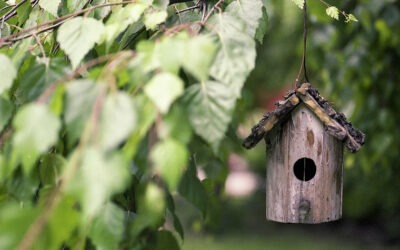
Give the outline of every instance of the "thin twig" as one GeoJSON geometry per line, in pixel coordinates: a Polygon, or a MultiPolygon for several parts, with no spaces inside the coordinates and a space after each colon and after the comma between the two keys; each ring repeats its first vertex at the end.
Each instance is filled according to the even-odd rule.
{"type": "Polygon", "coordinates": [[[304,79],[308,82],[309,81],[308,78],[306,64],[306,59],[307,39],[307,5],[306,0],[304,1],[303,12],[303,44],[302,59],[298,74],[295,80],[294,85],[295,88],[299,87],[301,83],[299,82],[300,80],[300,76],[303,71],[304,75],[304,79]]]}
{"type": "Polygon", "coordinates": [[[210,17],[212,13],[216,10],[220,10],[219,6],[225,1],[223,0],[219,0],[211,9],[208,13],[203,19],[202,17],[202,22],[200,22],[204,25],[210,17]]]}
{"type": "Polygon", "coordinates": [[[95,5],[85,9],[77,11],[55,19],[49,21],[41,24],[21,31],[0,39],[0,48],[6,44],[11,44],[17,41],[24,39],[28,37],[33,36],[33,33],[29,33],[35,30],[35,34],[39,34],[49,30],[55,29],[67,20],[71,18],[91,11],[97,8],[126,4],[131,3],[135,3],[137,0],[132,0],[128,1],[124,1],[113,3],[107,3],[95,5]],[[43,27],[47,28],[39,29],[43,27]]]}

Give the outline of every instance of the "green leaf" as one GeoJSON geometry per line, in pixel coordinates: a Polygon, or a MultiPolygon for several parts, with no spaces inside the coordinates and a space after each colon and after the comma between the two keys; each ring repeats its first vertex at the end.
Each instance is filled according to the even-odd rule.
{"type": "Polygon", "coordinates": [[[301,9],[303,9],[305,1],[306,0],[291,0],[301,9]]]}
{"type": "Polygon", "coordinates": [[[103,36],[108,45],[122,32],[131,24],[138,21],[144,11],[148,7],[144,4],[137,3],[133,4],[125,6],[127,7],[119,8],[114,10],[109,18],[106,23],[104,32],[103,36]]]}
{"type": "Polygon", "coordinates": [[[137,124],[136,128],[124,146],[122,150],[125,158],[130,159],[135,155],[138,149],[139,142],[147,135],[149,130],[151,126],[154,122],[157,116],[157,111],[155,107],[149,99],[143,94],[139,95],[134,99],[138,114],[137,124]]]}
{"type": "MultiPolygon", "coordinates": [[[[17,16],[16,14],[19,24],[19,26],[23,26],[26,27],[27,25],[27,23],[25,23],[29,16],[32,11],[32,6],[30,1],[26,1],[20,5],[16,10],[17,16]]],[[[23,1],[18,1],[21,2],[23,1]]],[[[29,24],[28,25],[29,27],[29,24]]]]}
{"type": "Polygon", "coordinates": [[[244,83],[252,69],[254,68],[256,55],[255,42],[253,38],[243,33],[246,27],[243,22],[232,16],[227,13],[224,13],[219,16],[214,18],[210,21],[217,30],[220,40],[220,47],[210,70],[211,76],[215,79],[229,86],[224,88],[229,88],[233,90],[233,95],[239,97],[244,83]]]}
{"type": "Polygon", "coordinates": [[[348,14],[346,17],[346,22],[358,22],[358,19],[352,14],[348,14]]]}
{"type": "Polygon", "coordinates": [[[57,154],[47,154],[42,157],[40,161],[39,170],[40,180],[43,186],[49,185],[52,186],[56,186],[61,179],[61,177],[64,167],[67,163],[66,161],[61,155],[57,154]]]}
{"type": "Polygon", "coordinates": [[[99,93],[102,86],[97,84],[90,80],[77,80],[73,82],[68,84],[66,91],[67,91],[64,117],[66,125],[66,129],[68,138],[67,142],[68,148],[75,144],[80,137],[86,123],[91,114],[93,105],[99,93]]]}
{"type": "Polygon", "coordinates": [[[99,41],[102,35],[104,28],[104,26],[102,22],[92,18],[86,17],[76,17],[61,25],[58,31],[57,36],[57,40],[59,43],[61,48],[68,56],[71,61],[73,68],[76,68],[81,61],[84,57],[95,44],[95,43],[99,41]]]}
{"type": "Polygon", "coordinates": [[[25,173],[29,173],[33,164],[37,159],[39,155],[47,151],[51,146],[57,142],[58,136],[58,132],[61,126],[61,124],[57,117],[50,113],[46,106],[39,104],[29,104],[20,109],[13,122],[13,125],[15,129],[15,134],[13,140],[15,154],[21,159],[25,173]]]}
{"type": "Polygon", "coordinates": [[[67,7],[69,12],[74,12],[81,9],[86,5],[87,1],[81,0],[67,0],[67,7]]]}
{"type": "Polygon", "coordinates": [[[2,54],[0,54],[0,73],[1,77],[0,88],[0,94],[1,94],[6,90],[8,90],[11,86],[15,78],[16,78],[17,72],[14,66],[11,61],[6,55],[2,54]]]}
{"type": "Polygon", "coordinates": [[[263,0],[237,0],[228,5],[224,12],[232,16],[241,20],[247,26],[244,30],[250,37],[254,37],[256,33],[257,28],[263,16],[263,0]]]}
{"type": "Polygon", "coordinates": [[[8,123],[12,115],[14,109],[14,105],[9,100],[4,98],[0,96],[0,133],[8,123]]]}
{"type": "Polygon", "coordinates": [[[0,211],[0,249],[16,249],[18,244],[34,220],[37,213],[32,207],[26,206],[24,207],[14,202],[10,202],[7,204],[3,204],[0,211]]]}
{"type": "Polygon", "coordinates": [[[167,113],[171,105],[177,98],[183,94],[184,88],[184,83],[180,78],[175,75],[168,73],[160,73],[153,77],[150,81],[144,88],[144,91],[146,94],[154,103],[160,111],[163,114],[167,113]]]}
{"type": "Polygon", "coordinates": [[[39,6],[51,14],[56,17],[58,16],[58,8],[61,2],[61,0],[40,0],[39,2],[39,6]]]}
{"type": "Polygon", "coordinates": [[[144,17],[144,23],[147,29],[151,29],[152,30],[156,28],[159,24],[165,21],[168,15],[166,11],[162,10],[163,11],[154,11],[154,10],[146,13],[144,17]]]}
{"type": "Polygon", "coordinates": [[[139,192],[139,197],[137,203],[137,215],[134,220],[132,225],[131,232],[131,237],[137,237],[141,230],[145,229],[146,227],[157,228],[161,223],[163,219],[165,213],[166,205],[165,199],[165,195],[162,189],[157,186],[153,183],[149,182],[144,189],[139,192]]]}
{"type": "Polygon", "coordinates": [[[339,20],[339,12],[338,8],[334,6],[331,6],[327,8],[326,11],[327,15],[334,19],[339,20]]]}
{"type": "Polygon", "coordinates": [[[81,167],[81,171],[80,175],[83,177],[84,193],[83,208],[85,215],[91,217],[100,212],[106,201],[115,193],[121,191],[126,185],[129,179],[128,165],[121,156],[116,154],[106,157],[100,150],[93,148],[88,148],[84,153],[81,167]]]}
{"type": "Polygon", "coordinates": [[[96,247],[96,249],[102,250],[115,249],[119,249],[118,245],[123,235],[124,231],[124,212],[117,206],[110,202],[109,202],[99,214],[98,216],[94,221],[92,226],[90,230],[89,236],[96,247]]]}
{"type": "Polygon", "coordinates": [[[197,36],[188,40],[184,52],[182,60],[183,66],[186,70],[192,74],[200,81],[204,81],[208,79],[209,71],[210,67],[215,55],[216,47],[214,41],[208,36],[197,36]]]}
{"type": "Polygon", "coordinates": [[[154,50],[155,58],[153,58],[159,62],[153,64],[156,68],[159,65],[165,71],[169,72],[173,74],[178,74],[183,62],[182,62],[186,57],[186,45],[189,39],[188,35],[185,33],[180,33],[172,37],[166,37],[155,44],[157,45],[154,50]]]}
{"type": "Polygon", "coordinates": [[[217,148],[221,140],[223,139],[232,115],[236,101],[236,97],[229,90],[225,84],[213,81],[193,85],[186,90],[185,97],[185,101],[187,104],[189,119],[196,133],[202,137],[206,141],[215,149],[217,148]]]}
{"type": "Polygon", "coordinates": [[[128,137],[135,127],[136,123],[136,114],[133,102],[131,98],[128,94],[121,92],[109,95],[106,99],[102,111],[101,123],[100,138],[100,144],[103,149],[108,150],[115,147],[124,140],[128,137]]]}
{"type": "Polygon", "coordinates": [[[43,63],[36,63],[27,69],[20,79],[20,83],[15,91],[15,97],[18,104],[23,104],[28,102],[33,101],[37,98],[44,92],[46,88],[53,84],[67,74],[68,70],[70,69],[64,59],[58,58],[50,59],[50,63],[47,65],[43,63]]]}
{"type": "Polygon", "coordinates": [[[196,167],[193,161],[191,161],[181,180],[180,184],[178,189],[180,194],[187,200],[200,210],[204,219],[207,213],[208,199],[207,192],[197,176],[197,172],[196,167]]]}
{"type": "Polygon", "coordinates": [[[156,235],[156,248],[155,246],[154,250],[164,250],[166,249],[171,250],[179,250],[181,249],[174,235],[170,232],[166,230],[160,230],[162,231],[158,231],[156,235]]]}
{"type": "Polygon", "coordinates": [[[267,32],[268,28],[268,15],[265,7],[262,8],[262,13],[263,13],[262,17],[260,21],[260,25],[258,27],[256,31],[255,37],[262,45],[264,37],[267,32]]]}
{"type": "MultiPolygon", "coordinates": [[[[81,214],[76,205],[78,201],[72,196],[64,195],[58,205],[52,213],[46,226],[44,231],[41,235],[41,237],[36,240],[34,249],[62,249],[63,244],[65,244],[67,240],[73,236],[76,229],[80,226],[81,220],[81,214]]],[[[43,206],[42,214],[48,207],[43,206]]]]}
{"type": "Polygon", "coordinates": [[[156,144],[153,149],[150,156],[155,166],[156,170],[166,182],[170,190],[175,190],[179,182],[187,163],[188,157],[189,156],[186,147],[182,144],[172,139],[166,139],[156,144]]]}
{"type": "Polygon", "coordinates": [[[183,143],[189,143],[193,133],[191,127],[191,125],[184,109],[183,105],[175,105],[170,111],[163,119],[163,121],[158,128],[159,130],[157,131],[160,137],[164,139],[168,137],[174,138],[183,143]]]}

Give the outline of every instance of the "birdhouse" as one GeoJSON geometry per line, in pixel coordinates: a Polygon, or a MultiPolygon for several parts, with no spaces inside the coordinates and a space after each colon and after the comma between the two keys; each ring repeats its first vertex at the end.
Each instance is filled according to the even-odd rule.
{"type": "Polygon", "coordinates": [[[319,223],[337,220],[342,217],[343,171],[343,148],[344,144],[352,153],[358,151],[364,142],[365,135],[354,127],[348,122],[343,114],[335,111],[330,103],[323,98],[309,83],[304,83],[297,89],[289,92],[282,101],[276,103],[277,108],[271,112],[267,112],[257,125],[253,127],[250,135],[245,139],[243,146],[248,149],[252,148],[263,138],[265,138],[267,157],[266,206],[266,216],[268,220],[287,223],[319,223]]]}

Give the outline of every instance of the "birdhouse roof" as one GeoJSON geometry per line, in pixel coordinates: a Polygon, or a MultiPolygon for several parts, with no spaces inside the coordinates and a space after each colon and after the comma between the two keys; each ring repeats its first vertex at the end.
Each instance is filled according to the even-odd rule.
{"type": "Polygon", "coordinates": [[[334,110],[331,104],[320,95],[319,92],[308,83],[304,83],[299,88],[292,90],[285,96],[283,100],[276,103],[277,108],[274,111],[265,113],[262,119],[252,128],[251,133],[243,142],[243,146],[248,149],[254,147],[275,125],[280,123],[297,106],[302,103],[314,113],[324,125],[325,129],[327,133],[342,141],[351,152],[357,152],[364,143],[365,135],[360,131],[352,126],[351,122],[347,121],[345,115],[334,110]]]}

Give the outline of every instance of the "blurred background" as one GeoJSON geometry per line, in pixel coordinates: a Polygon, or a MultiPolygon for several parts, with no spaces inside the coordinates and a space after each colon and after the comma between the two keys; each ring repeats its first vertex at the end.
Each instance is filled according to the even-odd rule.
{"type": "Polygon", "coordinates": [[[400,130],[398,126],[400,122],[400,1],[390,0],[356,0],[326,1],[347,13],[353,13],[359,21],[346,24],[342,15],[339,21],[333,20],[325,14],[326,6],[317,0],[307,0],[309,25],[307,62],[309,80],[339,111],[343,112],[354,125],[366,134],[366,143],[357,154],[345,153],[343,219],[337,222],[315,225],[290,225],[268,222],[265,218],[265,146],[262,142],[254,150],[246,151],[240,147],[240,141],[260,119],[263,113],[274,109],[274,103],[292,89],[301,61],[303,24],[301,11],[289,0],[268,0],[269,29],[263,43],[259,45],[257,64],[244,88],[243,97],[236,110],[237,118],[233,125],[237,139],[226,140],[234,152],[228,155],[229,165],[222,175],[227,180],[217,196],[223,203],[211,202],[205,216],[184,200],[178,200],[181,218],[188,230],[183,248],[188,250],[205,249],[247,249],[251,250],[264,249],[400,249],[400,130]]]}

